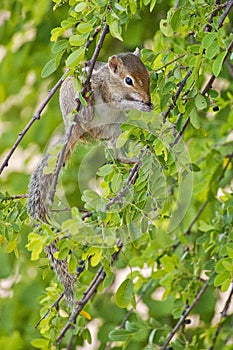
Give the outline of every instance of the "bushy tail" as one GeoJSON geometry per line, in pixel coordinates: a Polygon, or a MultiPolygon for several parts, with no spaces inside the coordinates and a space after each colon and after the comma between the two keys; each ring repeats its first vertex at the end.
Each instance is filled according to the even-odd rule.
{"type": "MultiPolygon", "coordinates": [[[[28,212],[34,220],[42,222],[49,223],[50,211],[50,207],[52,203],[49,203],[49,198],[51,190],[52,183],[55,175],[55,169],[52,173],[45,174],[44,170],[47,166],[49,157],[48,153],[42,160],[38,166],[36,170],[31,177],[29,186],[28,201],[27,206],[28,212]]],[[[64,287],[64,292],[68,302],[72,305],[74,300],[73,295],[73,288],[75,281],[75,276],[69,273],[66,259],[62,260],[59,260],[54,257],[54,254],[57,250],[55,242],[46,247],[45,251],[60,281],[64,287]]],[[[74,125],[72,134],[70,135],[68,144],[66,150],[64,160],[64,165],[68,160],[72,150],[75,146],[81,135],[83,133],[81,129],[78,125],[74,125]]],[[[64,137],[59,140],[59,144],[66,142],[66,137],[64,137]]]]}

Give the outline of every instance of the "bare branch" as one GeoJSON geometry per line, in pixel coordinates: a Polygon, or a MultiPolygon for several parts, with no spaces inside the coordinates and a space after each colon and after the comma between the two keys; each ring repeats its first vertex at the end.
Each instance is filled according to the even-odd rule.
{"type": "Polygon", "coordinates": [[[7,197],[5,197],[1,200],[9,201],[7,200],[15,200],[28,198],[28,194],[24,194],[20,195],[15,195],[7,197]]]}
{"type": "MultiPolygon", "coordinates": [[[[11,157],[21,141],[27,132],[31,127],[36,120],[39,120],[42,112],[47,105],[50,100],[61,85],[66,78],[67,74],[70,70],[68,68],[59,80],[50,91],[48,95],[44,101],[42,103],[32,118],[23,130],[23,131],[19,133],[19,136],[15,143],[6,157],[2,164],[0,168],[0,174],[3,172],[4,168],[8,166],[8,163],[11,157]]],[[[89,39],[86,44],[86,48],[88,48],[92,42],[94,38],[99,34],[100,28],[97,28],[92,38],[92,40],[89,39]]]]}
{"type": "Polygon", "coordinates": [[[230,11],[233,6],[233,0],[231,0],[226,3],[227,4],[225,10],[221,16],[219,21],[218,24],[218,28],[222,27],[223,24],[226,18],[230,11]]]}
{"type": "Polygon", "coordinates": [[[39,120],[42,112],[55,93],[61,85],[62,83],[65,79],[69,70],[70,69],[67,69],[60,79],[50,91],[48,95],[42,103],[35,114],[34,115],[23,130],[19,134],[18,138],[8,154],[4,160],[0,168],[0,174],[3,172],[4,168],[8,166],[9,161],[14,152],[23,138],[27,132],[31,127],[36,120],[39,120]]]}

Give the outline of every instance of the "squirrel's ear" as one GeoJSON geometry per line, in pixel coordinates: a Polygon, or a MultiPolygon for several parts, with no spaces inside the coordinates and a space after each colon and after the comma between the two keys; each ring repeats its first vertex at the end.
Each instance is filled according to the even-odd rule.
{"type": "Polygon", "coordinates": [[[140,49],[137,47],[133,53],[134,55],[140,58],[140,49]]]}
{"type": "Polygon", "coordinates": [[[122,60],[118,57],[114,55],[115,56],[110,57],[108,61],[108,63],[110,70],[114,73],[118,73],[120,69],[122,66],[122,60]]]}

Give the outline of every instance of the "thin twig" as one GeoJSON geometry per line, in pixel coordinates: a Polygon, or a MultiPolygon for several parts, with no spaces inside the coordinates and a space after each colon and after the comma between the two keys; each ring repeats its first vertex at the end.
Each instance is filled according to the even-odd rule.
{"type": "Polygon", "coordinates": [[[11,200],[15,200],[28,198],[28,194],[24,194],[20,195],[15,195],[7,197],[2,198],[2,200],[6,201],[11,200]]]}
{"type": "Polygon", "coordinates": [[[184,87],[188,79],[192,73],[192,72],[193,71],[189,70],[182,81],[180,82],[178,86],[179,86],[175,95],[172,97],[173,103],[171,103],[167,110],[164,114],[163,117],[163,122],[165,122],[167,118],[171,111],[172,110],[175,108],[176,104],[176,102],[184,87]]]}
{"type": "MultiPolygon", "coordinates": [[[[203,212],[207,205],[209,201],[208,198],[201,206],[198,211],[196,215],[185,232],[184,235],[184,236],[188,236],[190,233],[193,226],[199,218],[200,216],[203,212]]],[[[226,163],[220,176],[219,176],[217,181],[219,182],[224,178],[226,170],[227,170],[231,162],[233,157],[233,153],[229,155],[228,154],[228,159],[226,163]]],[[[180,241],[178,242],[172,246],[173,251],[174,250],[178,248],[177,247],[182,243],[180,241]]]]}
{"type": "MultiPolygon", "coordinates": [[[[99,40],[91,60],[90,63],[86,79],[85,80],[81,93],[84,98],[86,94],[89,91],[90,87],[90,82],[93,70],[104,41],[104,40],[106,36],[109,31],[109,28],[107,24],[105,24],[99,40]]],[[[63,166],[65,153],[74,127],[73,123],[68,129],[66,135],[66,141],[59,155],[55,171],[54,171],[52,184],[51,186],[50,195],[49,197],[50,203],[53,203],[57,184],[60,171],[63,166]]],[[[76,109],[77,113],[80,109],[81,105],[80,99],[77,99],[77,105],[76,109]]]]}
{"type": "Polygon", "coordinates": [[[64,296],[64,292],[62,292],[56,300],[49,308],[45,314],[41,317],[37,323],[36,322],[35,328],[39,328],[38,327],[42,321],[43,320],[46,318],[54,307],[57,309],[58,309],[59,302],[61,301],[64,296]]]}
{"type": "Polygon", "coordinates": [[[192,310],[197,303],[208,287],[208,280],[207,280],[195,298],[192,303],[185,311],[182,316],[172,330],[168,336],[165,342],[161,348],[161,350],[166,350],[167,347],[174,336],[184,322],[185,320],[192,310]]]}
{"type": "MultiPolygon", "coordinates": [[[[183,134],[186,129],[186,128],[190,122],[190,116],[188,116],[181,130],[178,134],[174,141],[171,145],[172,146],[173,146],[178,143],[183,134]]],[[[202,97],[203,96],[212,88],[212,85],[214,81],[216,78],[213,73],[203,89],[201,93],[202,97]]],[[[231,51],[233,50],[233,39],[232,41],[228,47],[227,52],[224,58],[223,63],[223,65],[231,51]]],[[[232,0],[232,4],[233,4],[233,0],[232,0]]]]}
{"type": "Polygon", "coordinates": [[[214,17],[216,17],[217,13],[219,10],[220,0],[216,0],[215,2],[215,6],[216,6],[214,10],[212,12],[208,20],[208,24],[206,25],[205,30],[207,32],[211,32],[212,29],[211,24],[213,21],[214,17]]]}
{"type": "MultiPolygon", "coordinates": [[[[65,79],[69,70],[68,68],[58,81],[50,91],[48,95],[45,100],[44,100],[40,106],[37,111],[23,130],[23,131],[19,133],[19,136],[15,143],[6,157],[3,162],[0,168],[0,174],[3,172],[4,168],[8,166],[9,161],[19,144],[27,132],[31,127],[35,121],[40,119],[41,115],[42,112],[50,100],[61,85],[65,79]]],[[[92,42],[93,40],[98,34],[100,30],[101,29],[97,28],[92,38],[92,40],[89,39],[86,44],[86,48],[88,48],[92,42]]]]}
{"type": "Polygon", "coordinates": [[[216,330],[214,335],[212,345],[207,349],[210,350],[214,350],[219,334],[223,325],[223,323],[227,315],[227,312],[230,306],[232,297],[233,297],[233,283],[232,286],[231,291],[225,303],[223,310],[221,312],[221,316],[219,322],[218,322],[216,330]]]}
{"type": "MultiPolygon", "coordinates": [[[[184,235],[184,236],[188,236],[190,233],[193,226],[199,218],[202,213],[206,207],[208,203],[208,200],[206,200],[201,206],[198,211],[196,215],[185,232],[184,235]]],[[[178,242],[172,246],[173,251],[174,250],[178,248],[177,247],[182,243],[180,241],[178,242]]]]}
{"type": "Polygon", "coordinates": [[[221,16],[218,23],[218,29],[221,28],[226,18],[230,11],[233,6],[233,0],[230,0],[227,4],[225,10],[221,16]]]}
{"type": "Polygon", "coordinates": [[[154,70],[154,72],[157,72],[163,69],[176,62],[179,61],[179,60],[187,55],[187,53],[183,53],[185,54],[182,54],[173,59],[174,60],[169,61],[165,64],[154,70]]]}
{"type": "Polygon", "coordinates": [[[233,80],[233,66],[229,60],[227,59],[225,63],[227,67],[232,78],[233,80]]]}
{"type": "Polygon", "coordinates": [[[18,137],[15,143],[6,157],[3,162],[0,168],[0,174],[3,172],[4,168],[8,166],[9,161],[14,152],[23,138],[27,132],[31,127],[35,121],[40,119],[41,115],[42,112],[47,105],[50,100],[61,85],[62,83],[65,79],[69,70],[68,68],[58,81],[50,91],[48,95],[42,103],[34,115],[23,130],[20,132],[18,137]]]}
{"type": "Polygon", "coordinates": [[[139,162],[134,165],[134,166],[131,170],[128,178],[126,182],[126,185],[121,189],[117,195],[110,200],[106,206],[106,210],[108,210],[112,205],[121,200],[121,199],[125,193],[129,188],[130,185],[134,183],[138,175],[138,172],[142,164],[143,163],[139,162]]]}
{"type": "MultiPolygon", "coordinates": [[[[220,29],[233,6],[233,0],[231,0],[225,4],[226,7],[218,22],[218,29],[220,29]]],[[[175,140],[172,144],[171,146],[173,146],[178,143],[178,142],[184,133],[186,129],[190,122],[190,116],[188,116],[181,130],[178,134],[175,140]]],[[[212,87],[212,85],[216,77],[212,74],[206,85],[201,93],[204,96],[212,87]]],[[[223,63],[224,64],[227,59],[233,48],[233,40],[228,47],[227,52],[224,58],[223,63]]],[[[217,13],[218,12],[212,12],[210,17],[208,21],[208,24],[212,22],[215,15],[216,17],[217,13]]],[[[208,28],[208,31],[210,31],[210,28],[208,28]]],[[[217,4],[217,0],[216,0],[216,2],[217,4]]]]}
{"type": "MultiPolygon", "coordinates": [[[[117,195],[110,200],[109,201],[106,205],[105,208],[106,211],[113,205],[117,202],[121,200],[121,199],[125,193],[129,188],[130,185],[134,183],[138,175],[139,170],[142,164],[140,161],[138,162],[137,162],[131,170],[127,179],[126,184],[117,194],[117,195]]],[[[89,212],[85,212],[82,216],[82,220],[84,221],[87,218],[92,216],[93,212],[94,211],[87,211],[89,212]]]]}

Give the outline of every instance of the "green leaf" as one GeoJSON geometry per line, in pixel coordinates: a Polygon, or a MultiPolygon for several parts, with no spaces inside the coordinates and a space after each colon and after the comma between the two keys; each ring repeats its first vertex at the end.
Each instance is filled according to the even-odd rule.
{"type": "Polygon", "coordinates": [[[152,12],[156,4],[157,0],[151,0],[150,7],[150,12],[152,12]]]}
{"type": "Polygon", "coordinates": [[[221,53],[220,53],[214,61],[214,63],[213,61],[212,71],[216,78],[220,74],[224,60],[227,53],[228,52],[223,52],[221,53]]]}
{"type": "Polygon", "coordinates": [[[212,231],[214,228],[214,226],[206,223],[205,221],[201,220],[200,221],[199,230],[203,232],[205,232],[212,231]]]}
{"type": "Polygon", "coordinates": [[[175,269],[174,263],[171,257],[170,257],[166,255],[164,255],[161,259],[161,261],[164,267],[165,271],[169,272],[173,272],[175,269]]]}
{"type": "Polygon", "coordinates": [[[126,330],[124,329],[116,329],[118,330],[111,331],[109,334],[109,339],[112,341],[119,341],[124,342],[128,340],[131,335],[132,337],[132,334],[126,330]]]}
{"type": "Polygon", "coordinates": [[[77,12],[81,12],[86,9],[86,8],[88,4],[85,2],[80,2],[80,3],[76,5],[74,9],[76,13],[77,12]]]}
{"type": "Polygon", "coordinates": [[[88,209],[96,209],[96,205],[99,203],[100,199],[100,197],[97,192],[90,190],[85,190],[83,193],[82,200],[87,203],[86,204],[88,209]]]}
{"type": "Polygon", "coordinates": [[[111,182],[111,187],[113,192],[116,193],[121,190],[122,186],[122,175],[119,173],[118,173],[114,175],[111,182]]]}
{"type": "Polygon", "coordinates": [[[160,22],[160,29],[163,34],[167,37],[169,37],[173,35],[173,30],[170,24],[167,19],[161,19],[160,22]]]}
{"type": "Polygon", "coordinates": [[[137,1],[133,0],[131,0],[129,1],[130,9],[130,10],[133,15],[136,14],[137,10],[137,1]]]}
{"type": "Polygon", "coordinates": [[[49,340],[47,340],[43,338],[36,338],[38,339],[34,339],[31,343],[33,347],[41,349],[49,349],[49,340]]]}
{"type": "Polygon", "coordinates": [[[127,141],[128,141],[129,137],[131,131],[129,130],[125,130],[127,131],[122,132],[119,136],[116,143],[116,148],[118,149],[124,146],[127,141]]]}
{"type": "Polygon", "coordinates": [[[200,172],[201,170],[199,166],[198,166],[194,163],[191,164],[192,168],[192,171],[196,172],[200,172]]]}
{"type": "Polygon", "coordinates": [[[178,30],[182,24],[181,16],[182,12],[180,7],[178,7],[178,8],[174,13],[171,19],[171,26],[174,32],[178,30]]]}
{"type": "Polygon", "coordinates": [[[231,259],[233,259],[233,248],[232,248],[229,246],[226,247],[228,255],[231,259]]]}
{"type": "Polygon", "coordinates": [[[200,123],[199,116],[195,109],[193,109],[190,114],[190,121],[193,127],[197,129],[201,128],[200,127],[200,123]]]}
{"type": "Polygon", "coordinates": [[[89,329],[87,328],[85,328],[82,334],[83,335],[83,339],[85,339],[88,343],[89,344],[93,343],[92,342],[92,337],[89,329]]]}
{"type": "Polygon", "coordinates": [[[68,269],[70,273],[75,273],[77,268],[78,264],[76,257],[72,254],[69,254],[68,259],[68,269]]]}
{"type": "Polygon", "coordinates": [[[233,263],[228,261],[222,261],[222,263],[224,267],[227,271],[233,271],[233,263]]]}
{"type": "Polygon", "coordinates": [[[70,45],[73,46],[80,46],[84,44],[86,40],[86,36],[82,35],[78,35],[78,34],[76,35],[72,35],[69,39],[70,45]]]}
{"type": "Polygon", "coordinates": [[[73,68],[79,65],[80,61],[81,62],[85,55],[85,49],[83,48],[79,48],[71,53],[68,57],[66,61],[66,66],[70,68],[73,68]]]}
{"type": "MultiPolygon", "coordinates": [[[[217,39],[217,34],[216,32],[212,32],[210,33],[206,33],[204,37],[203,36],[202,45],[205,50],[206,49],[217,39]]],[[[217,47],[217,43],[216,41],[216,45],[217,47]]]]}
{"type": "Polygon", "coordinates": [[[101,261],[102,257],[102,252],[100,248],[91,258],[91,264],[93,267],[98,265],[101,261]]]}
{"type": "Polygon", "coordinates": [[[111,164],[107,164],[103,165],[99,170],[98,168],[97,175],[100,176],[105,176],[111,174],[113,171],[113,165],[111,164]]]}
{"type": "Polygon", "coordinates": [[[8,253],[10,253],[16,249],[17,245],[17,238],[15,238],[15,239],[11,241],[7,244],[6,251],[8,253]]]}
{"type": "Polygon", "coordinates": [[[117,291],[115,297],[116,302],[119,307],[121,308],[125,308],[131,304],[132,303],[133,293],[133,283],[131,279],[126,279],[120,286],[117,291]]]}
{"type": "Polygon", "coordinates": [[[140,329],[140,328],[135,322],[131,322],[127,320],[125,323],[125,329],[130,332],[133,333],[135,333],[139,331],[140,329]]]}
{"type": "Polygon", "coordinates": [[[230,277],[224,281],[221,287],[221,290],[223,293],[228,291],[229,288],[232,281],[230,277]]]}
{"type": "Polygon", "coordinates": [[[206,108],[207,107],[207,103],[205,97],[203,95],[199,94],[197,94],[195,98],[195,104],[198,110],[199,109],[201,110],[206,108]]]}
{"type": "Polygon", "coordinates": [[[26,246],[28,250],[32,252],[31,259],[33,261],[37,260],[39,257],[42,251],[43,251],[44,245],[42,237],[35,233],[30,233],[28,237],[29,241],[29,242],[26,246]]]}
{"type": "Polygon", "coordinates": [[[78,97],[79,95],[79,99],[82,105],[86,107],[88,106],[88,104],[86,100],[83,96],[81,92],[80,91],[78,97]]]}
{"type": "Polygon", "coordinates": [[[56,27],[52,29],[51,34],[51,41],[55,41],[56,42],[59,37],[63,34],[64,30],[65,29],[60,27],[56,27]]]}
{"type": "Polygon", "coordinates": [[[206,50],[205,54],[208,59],[212,59],[217,53],[219,49],[218,44],[215,40],[206,50]]]}
{"type": "Polygon", "coordinates": [[[117,20],[114,20],[110,22],[109,25],[110,32],[113,37],[121,41],[123,41],[123,39],[121,35],[121,28],[117,20]]]}
{"type": "Polygon", "coordinates": [[[111,286],[115,278],[115,274],[114,273],[110,273],[110,275],[108,275],[105,279],[103,283],[105,289],[106,288],[107,288],[111,286]]]}
{"type": "Polygon", "coordinates": [[[225,271],[216,276],[215,280],[214,281],[214,286],[216,287],[221,286],[224,282],[230,278],[230,273],[227,271],[225,271]]]}
{"type": "Polygon", "coordinates": [[[68,40],[67,39],[63,39],[61,40],[60,40],[54,43],[52,48],[52,52],[56,54],[57,53],[67,49],[68,44],[68,40]]]}
{"type": "Polygon", "coordinates": [[[44,78],[48,77],[50,75],[54,72],[55,72],[57,68],[56,65],[56,61],[54,57],[53,59],[52,59],[46,63],[46,64],[43,68],[41,73],[41,77],[44,78]]]}
{"type": "Polygon", "coordinates": [[[92,29],[92,24],[88,22],[89,23],[85,23],[84,22],[80,23],[77,27],[77,29],[81,34],[90,33],[92,29]]]}

